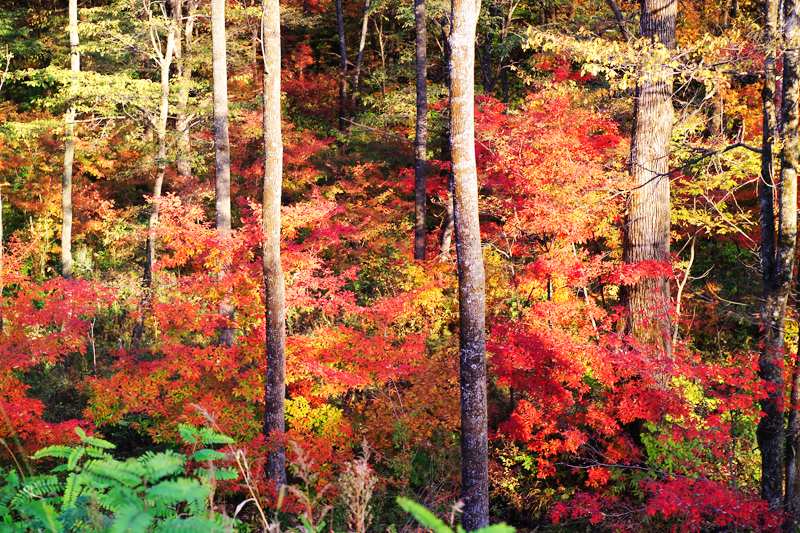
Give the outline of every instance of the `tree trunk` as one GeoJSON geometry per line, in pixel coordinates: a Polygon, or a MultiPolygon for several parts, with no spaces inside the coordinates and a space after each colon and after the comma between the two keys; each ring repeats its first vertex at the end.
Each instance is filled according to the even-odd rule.
{"type": "MultiPolygon", "coordinates": [[[[672,75],[669,67],[663,66],[654,72],[642,72],[642,78],[637,86],[635,102],[635,120],[631,151],[630,166],[634,187],[628,199],[628,212],[624,234],[623,260],[628,264],[649,261],[670,262],[670,208],[669,153],[674,112],[672,102],[672,75]]],[[[627,330],[640,341],[657,346],[671,354],[671,330],[669,316],[670,303],[669,284],[665,277],[643,279],[625,288],[623,297],[627,309],[627,330]]],[[[643,0],[641,15],[641,34],[655,46],[662,44],[669,49],[674,47],[677,4],[674,0],[643,0]]]]}
{"type": "MultiPolygon", "coordinates": [[[[225,29],[225,0],[211,0],[212,60],[213,86],[213,122],[215,153],[216,230],[223,241],[229,238],[231,233],[230,163],[227,74],[226,34],[225,29]]],[[[234,333],[233,329],[229,324],[220,328],[220,345],[232,346],[234,333]]],[[[232,320],[234,311],[226,297],[220,304],[220,314],[228,321],[232,320]]]]}
{"type": "Polygon", "coordinates": [[[342,0],[336,0],[335,4],[340,56],[339,104],[339,109],[338,126],[339,130],[344,130],[346,121],[347,109],[347,75],[348,67],[346,41],[342,0]]]}
{"type": "Polygon", "coordinates": [[[462,499],[464,503],[463,525],[469,531],[488,525],[488,458],[485,335],[485,277],[479,224],[478,189],[474,140],[474,72],[476,29],[479,6],[476,0],[451,0],[452,28],[449,40],[451,52],[450,71],[451,93],[451,148],[455,198],[455,227],[459,285],[461,428],[462,499]]]}
{"type": "Polygon", "coordinates": [[[176,117],[175,126],[177,135],[176,144],[176,167],[178,175],[182,177],[187,177],[192,175],[191,160],[191,150],[190,131],[191,115],[188,111],[188,105],[192,72],[190,57],[193,40],[193,30],[197,0],[188,0],[185,4],[183,0],[173,0],[173,16],[176,21],[178,36],[176,40],[175,55],[179,84],[175,112],[176,117]],[[184,6],[187,10],[184,16],[184,6]]]}
{"type": "MultiPolygon", "coordinates": [[[[75,130],[76,108],[74,102],[70,105],[65,117],[65,141],[64,164],[62,179],[62,221],[61,244],[61,255],[62,275],[66,278],[72,277],[73,271],[72,242],[72,221],[73,217],[72,190],[73,169],[75,146],[75,130]]],[[[70,98],[76,98],[78,79],[80,67],[77,0],[69,0],[68,10],[69,16],[70,57],[71,77],[70,98]]]]}
{"type": "MultiPolygon", "coordinates": [[[[445,213],[440,242],[440,250],[439,261],[444,262],[449,261],[450,250],[454,228],[454,212],[453,173],[451,168],[448,174],[448,182],[447,193],[445,201],[445,213]]],[[[452,163],[450,139],[450,123],[449,108],[443,112],[447,113],[441,159],[452,163]]],[[[441,23],[442,38],[444,45],[444,63],[449,66],[450,60],[450,50],[448,41],[449,19],[444,18],[441,23]]],[[[447,88],[449,99],[451,92],[451,88],[449,70],[445,69],[445,84],[447,88]]]]}
{"type": "Polygon", "coordinates": [[[286,485],[285,460],[285,449],[281,440],[285,427],[284,403],[285,391],[285,291],[280,252],[282,171],[283,151],[281,132],[281,92],[280,85],[281,65],[279,0],[263,0],[264,85],[263,98],[263,127],[265,158],[263,192],[263,268],[265,287],[266,341],[267,362],[266,377],[264,433],[266,437],[278,437],[268,455],[267,476],[278,485],[286,485]]]}
{"type": "Polygon", "coordinates": [[[414,258],[418,260],[424,260],[426,253],[426,204],[427,200],[426,189],[427,161],[427,54],[426,46],[427,42],[425,0],[415,0],[415,14],[416,36],[415,46],[416,62],[416,125],[415,148],[415,223],[414,246],[414,258]]]}
{"type": "Polygon", "coordinates": [[[161,51],[159,39],[155,35],[156,29],[151,26],[151,40],[154,44],[156,59],[160,69],[160,95],[159,114],[153,125],[156,131],[157,144],[156,165],[156,177],[153,187],[151,212],[148,223],[145,264],[143,279],[143,295],[140,307],[142,313],[133,333],[133,345],[139,347],[143,335],[145,314],[150,310],[152,298],[156,249],[156,232],[159,216],[159,210],[166,165],[166,133],[169,114],[170,68],[174,56],[175,42],[175,26],[170,24],[165,50],[161,51]]]}
{"type": "Polygon", "coordinates": [[[619,29],[621,34],[626,41],[630,40],[630,35],[626,26],[625,18],[623,13],[616,0],[606,0],[607,4],[611,9],[613,13],[619,29]]]}
{"type": "Polygon", "coordinates": [[[782,372],[784,325],[786,298],[782,295],[778,275],[774,197],[773,145],[777,124],[775,102],[776,78],[776,48],[778,41],[778,0],[767,0],[765,7],[765,75],[762,93],[763,117],[762,158],[761,179],[759,183],[760,224],[761,234],[761,261],[763,281],[763,298],[762,319],[764,330],[764,344],[759,360],[760,377],[773,387],[760,403],[764,415],[758,423],[757,438],[761,456],[761,494],[773,510],[781,507],[783,500],[784,449],[784,409],[783,402],[784,386],[782,372]]]}
{"type": "Polygon", "coordinates": [[[355,68],[354,79],[354,96],[360,92],[360,75],[365,47],[368,28],[369,17],[371,0],[365,0],[364,12],[363,17],[358,51],[355,68]]]}

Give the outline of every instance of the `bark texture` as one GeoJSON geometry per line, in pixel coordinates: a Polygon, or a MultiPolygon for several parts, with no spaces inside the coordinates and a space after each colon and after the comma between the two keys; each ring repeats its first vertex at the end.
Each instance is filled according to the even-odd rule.
{"type": "MultiPolygon", "coordinates": [[[[211,0],[212,60],[213,88],[213,122],[215,153],[215,169],[216,227],[222,240],[230,238],[231,228],[230,165],[227,71],[227,55],[225,21],[225,0],[211,0]]],[[[234,329],[228,325],[220,328],[220,344],[230,347],[233,343],[234,329]]],[[[227,320],[232,320],[234,311],[230,303],[225,298],[220,305],[220,314],[227,320]]]]}
{"type": "Polygon", "coordinates": [[[415,222],[414,245],[414,259],[424,260],[426,253],[426,206],[427,200],[426,189],[427,167],[427,137],[428,133],[427,112],[427,41],[425,0],[415,0],[415,23],[416,29],[415,52],[416,84],[416,123],[415,146],[415,222]]]}
{"type": "MultiPolygon", "coordinates": [[[[72,230],[73,210],[72,199],[74,155],[75,151],[75,130],[76,108],[72,102],[65,116],[65,141],[64,164],[62,178],[62,220],[61,243],[61,257],[62,275],[67,278],[72,277],[73,271],[72,242],[72,230]]],[[[70,96],[74,99],[77,88],[80,65],[77,0],[69,0],[68,10],[69,24],[71,83],[70,96]]]]}
{"type": "MultiPolygon", "coordinates": [[[[672,102],[672,74],[666,65],[651,72],[644,72],[636,90],[635,107],[635,122],[631,149],[630,168],[634,186],[628,199],[628,211],[624,234],[623,256],[625,263],[637,263],[650,260],[668,262],[670,258],[670,207],[669,152],[674,112],[672,102]]],[[[623,295],[627,312],[627,329],[639,341],[662,347],[667,353],[671,353],[670,299],[668,279],[662,277],[644,279],[626,288],[623,295]]],[[[641,5],[640,33],[655,45],[662,44],[669,49],[674,47],[677,0],[642,0],[641,5]]]]}
{"type": "Polygon", "coordinates": [[[474,142],[474,79],[476,30],[479,5],[475,0],[451,0],[452,29],[449,38],[451,54],[450,67],[451,149],[455,199],[455,227],[459,288],[461,426],[462,499],[464,503],[463,524],[468,531],[478,529],[488,524],[488,458],[485,335],[485,277],[479,224],[478,189],[474,142]]]}
{"type": "Polygon", "coordinates": [[[282,170],[283,150],[281,129],[280,84],[281,53],[280,46],[280,15],[279,0],[263,0],[262,9],[264,73],[263,82],[263,127],[265,158],[263,190],[263,267],[265,290],[266,338],[266,376],[264,432],[266,437],[277,436],[275,446],[269,453],[267,463],[267,476],[278,485],[286,485],[285,458],[285,449],[281,440],[285,427],[284,401],[285,395],[285,287],[280,255],[282,170]]]}
{"type": "Polygon", "coordinates": [[[784,414],[783,397],[784,387],[782,369],[784,342],[784,322],[786,299],[779,277],[778,254],[778,234],[775,223],[773,150],[777,121],[775,101],[776,81],[776,60],[778,40],[778,0],[767,0],[765,4],[765,74],[762,95],[763,114],[762,165],[759,191],[761,243],[761,262],[763,281],[763,299],[762,318],[764,333],[763,348],[758,362],[761,378],[774,387],[760,403],[764,415],[758,423],[757,439],[761,455],[761,495],[773,509],[777,509],[783,504],[784,446],[784,414]]]}
{"type": "MultiPolygon", "coordinates": [[[[797,174],[800,163],[800,139],[798,107],[800,100],[800,77],[797,72],[800,65],[800,6],[797,0],[784,0],[784,24],[783,35],[784,41],[781,121],[782,125],[780,225],[778,251],[778,282],[787,299],[792,285],[796,247],[797,227],[797,174]]],[[[788,422],[788,439],[786,452],[786,468],[785,501],[789,525],[793,531],[800,522],[800,480],[798,476],[798,451],[800,447],[800,419],[797,414],[800,401],[800,369],[794,356],[795,366],[793,370],[790,408],[788,422]]]]}

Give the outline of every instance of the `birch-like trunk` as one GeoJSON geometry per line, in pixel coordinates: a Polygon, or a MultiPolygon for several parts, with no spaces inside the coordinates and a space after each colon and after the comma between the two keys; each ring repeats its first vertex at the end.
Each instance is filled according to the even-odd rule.
{"type": "MultiPolygon", "coordinates": [[[[73,171],[75,147],[75,130],[76,108],[74,102],[72,102],[65,116],[65,140],[64,163],[62,178],[62,220],[61,243],[61,257],[62,275],[67,278],[73,277],[72,237],[73,205],[72,201],[73,171]]],[[[77,0],[69,0],[68,10],[69,22],[70,56],[71,79],[70,86],[70,97],[75,98],[77,90],[78,76],[80,69],[80,63],[78,25],[78,13],[77,0]]]]}

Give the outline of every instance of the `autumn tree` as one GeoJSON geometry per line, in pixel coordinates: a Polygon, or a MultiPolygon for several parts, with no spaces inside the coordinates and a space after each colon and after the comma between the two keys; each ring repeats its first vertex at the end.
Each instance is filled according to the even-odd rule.
{"type": "Polygon", "coordinates": [[[157,8],[161,10],[160,14],[153,14],[154,4],[144,1],[145,14],[148,19],[148,33],[153,49],[154,60],[159,68],[160,91],[158,115],[150,118],[156,133],[157,142],[156,165],[156,175],[153,185],[147,233],[145,265],[143,279],[142,315],[133,332],[133,344],[139,346],[144,330],[144,314],[149,309],[152,299],[157,231],[161,198],[167,163],[167,128],[169,116],[170,70],[174,56],[176,34],[174,25],[167,15],[165,3],[157,3],[157,8]],[[166,32],[166,41],[162,43],[161,32],[166,32]]]}
{"type": "MultiPolygon", "coordinates": [[[[62,210],[61,255],[62,275],[68,278],[72,276],[73,270],[72,243],[72,222],[73,216],[72,193],[73,169],[75,149],[75,130],[76,108],[73,101],[65,114],[65,138],[64,165],[62,177],[62,196],[61,200],[62,210]]],[[[69,0],[68,11],[69,20],[70,66],[71,71],[70,90],[71,96],[74,98],[77,87],[80,68],[79,37],[78,32],[78,13],[77,0],[69,0]]]]}
{"type": "MultiPolygon", "coordinates": [[[[670,262],[670,203],[669,160],[674,111],[672,101],[672,73],[665,61],[660,66],[642,74],[636,89],[634,119],[630,160],[630,170],[633,180],[633,187],[628,200],[628,210],[624,231],[623,259],[627,263],[639,263],[645,261],[670,262]]],[[[661,346],[667,353],[671,351],[671,333],[669,316],[670,302],[668,278],[657,276],[644,278],[626,288],[624,296],[629,331],[640,340],[661,346]]],[[[658,51],[675,47],[675,30],[677,7],[677,0],[646,0],[641,3],[640,34],[649,40],[657,57],[666,55],[658,51]]]]}
{"type": "MultiPolygon", "coordinates": [[[[231,164],[229,134],[227,70],[227,53],[225,23],[225,0],[212,0],[211,8],[212,56],[213,88],[213,124],[215,155],[216,227],[220,237],[224,240],[231,236],[231,224],[230,169],[231,164]]],[[[220,328],[220,341],[223,345],[232,346],[234,333],[230,325],[220,328]]],[[[220,303],[220,314],[227,320],[233,319],[233,309],[227,301],[220,303]]]]}
{"type": "Polygon", "coordinates": [[[285,321],[286,311],[284,277],[281,262],[280,242],[281,238],[281,204],[283,153],[281,126],[281,83],[280,12],[279,0],[262,0],[262,30],[264,71],[263,80],[263,127],[264,161],[262,216],[263,234],[263,268],[265,295],[266,337],[266,355],[267,363],[265,387],[265,402],[264,433],[267,438],[275,438],[267,459],[267,477],[278,485],[286,484],[286,461],[284,444],[281,439],[285,429],[285,415],[284,410],[286,362],[285,358],[286,330],[285,321]]]}
{"type": "Polygon", "coordinates": [[[784,382],[785,322],[787,302],[793,279],[797,228],[797,201],[798,131],[798,102],[800,90],[797,50],[799,42],[797,3],[789,0],[785,5],[783,32],[779,33],[779,8],[777,2],[767,1],[765,5],[765,24],[764,35],[766,50],[763,92],[762,174],[759,184],[759,200],[761,211],[761,255],[763,282],[763,297],[762,319],[764,330],[764,341],[759,363],[760,375],[768,385],[766,398],[761,401],[764,415],[759,422],[757,436],[762,458],[761,487],[762,496],[774,510],[784,504],[784,468],[786,476],[785,500],[790,510],[797,513],[797,479],[796,448],[799,429],[795,409],[798,395],[797,387],[793,385],[792,408],[789,419],[789,437],[788,462],[784,464],[786,457],[784,419],[784,382]],[[775,106],[777,55],[783,47],[783,73],[781,106],[779,116],[775,106]],[[780,174],[777,186],[777,211],[775,205],[774,157],[776,129],[780,140],[780,174]]]}
{"type": "Polygon", "coordinates": [[[461,454],[462,496],[464,503],[463,524],[469,531],[488,525],[488,476],[487,403],[485,341],[485,276],[480,232],[474,126],[474,78],[475,46],[478,6],[474,0],[451,0],[452,29],[449,37],[451,94],[450,98],[451,116],[450,137],[455,206],[454,212],[459,289],[461,426],[461,454]]]}

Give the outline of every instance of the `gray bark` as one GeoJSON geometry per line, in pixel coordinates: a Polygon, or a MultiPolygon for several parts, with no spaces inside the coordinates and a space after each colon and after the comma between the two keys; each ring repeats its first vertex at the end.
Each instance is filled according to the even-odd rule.
{"type": "MultiPolygon", "coordinates": [[[[263,112],[264,158],[263,206],[262,219],[264,235],[263,254],[263,268],[265,288],[266,341],[266,364],[264,435],[268,437],[275,436],[281,437],[285,429],[284,399],[285,395],[285,343],[286,339],[285,316],[285,290],[280,251],[282,170],[283,152],[281,129],[280,85],[281,65],[279,0],[263,0],[262,9],[264,73],[263,112]]],[[[283,443],[279,441],[269,453],[267,463],[267,476],[278,485],[286,485],[285,454],[283,443]]]]}
{"type": "Polygon", "coordinates": [[[450,67],[451,151],[454,182],[456,248],[459,284],[461,428],[461,449],[462,499],[464,503],[463,525],[469,531],[488,525],[488,460],[485,331],[485,278],[479,220],[477,176],[474,141],[474,75],[476,30],[479,5],[475,0],[451,0],[452,30],[449,37],[451,56],[450,67]]]}
{"type": "MultiPolygon", "coordinates": [[[[215,154],[215,168],[216,228],[223,240],[229,238],[231,233],[230,161],[227,73],[227,53],[225,23],[225,0],[211,0],[212,60],[213,88],[213,123],[215,154]]],[[[220,344],[230,347],[233,343],[234,329],[228,325],[220,329],[220,344]]],[[[220,314],[228,321],[232,320],[234,311],[226,297],[220,304],[220,314]]]]}
{"type": "MultiPolygon", "coordinates": [[[[67,278],[73,277],[72,237],[73,206],[72,202],[73,172],[75,146],[75,130],[76,108],[74,102],[70,106],[65,117],[65,141],[64,164],[62,178],[62,220],[61,243],[61,255],[62,275],[67,278]]],[[[77,0],[69,0],[68,10],[69,19],[70,56],[71,78],[70,96],[74,99],[77,88],[80,65],[78,25],[78,13],[77,0]]]]}
{"type": "MultiPolygon", "coordinates": [[[[630,168],[634,188],[628,197],[628,213],[624,231],[623,258],[626,263],[637,263],[649,260],[670,262],[670,210],[669,153],[674,113],[672,102],[672,73],[666,64],[659,71],[644,73],[637,86],[635,102],[635,122],[631,149],[630,168]]],[[[623,295],[627,313],[627,330],[640,341],[657,346],[671,354],[670,296],[668,279],[664,277],[643,279],[625,288],[623,295]]],[[[641,34],[655,45],[660,43],[670,49],[675,45],[676,0],[644,0],[641,4],[641,34]]]]}

